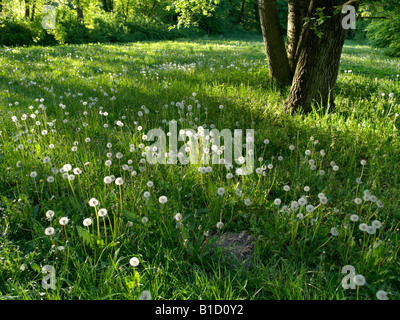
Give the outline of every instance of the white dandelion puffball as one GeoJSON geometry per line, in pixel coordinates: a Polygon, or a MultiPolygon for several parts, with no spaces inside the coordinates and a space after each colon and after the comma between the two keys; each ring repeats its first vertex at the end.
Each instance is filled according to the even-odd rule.
{"type": "Polygon", "coordinates": [[[145,191],[143,195],[145,198],[149,198],[150,196],[150,192],[146,191],[146,193],[145,191]]]}
{"type": "Polygon", "coordinates": [[[247,199],[244,200],[244,204],[247,206],[250,206],[251,204],[251,200],[247,198],[247,199]]]}
{"type": "Polygon", "coordinates": [[[103,217],[107,215],[107,209],[103,208],[102,208],[98,211],[98,215],[101,217],[103,217]]]}
{"type": "Polygon", "coordinates": [[[382,290],[378,290],[380,291],[377,291],[376,296],[378,300],[388,300],[387,294],[388,293],[382,290]]]}
{"type": "Polygon", "coordinates": [[[62,167],[64,172],[69,172],[72,168],[73,167],[69,164],[66,164],[62,167]]]}
{"type": "Polygon", "coordinates": [[[49,227],[45,229],[45,234],[50,236],[54,234],[55,231],[53,227],[49,227]]]}
{"type": "Polygon", "coordinates": [[[312,205],[308,205],[306,206],[306,210],[308,213],[312,213],[314,210],[314,206],[312,205]]]}
{"type": "Polygon", "coordinates": [[[290,186],[286,185],[283,187],[284,192],[285,190],[286,192],[290,190],[290,186]]]}
{"type": "Polygon", "coordinates": [[[143,217],[141,220],[143,224],[144,222],[144,224],[148,223],[148,218],[147,217],[143,217]]]}
{"type": "Polygon", "coordinates": [[[359,216],[355,214],[354,214],[350,216],[350,220],[354,222],[357,222],[359,220],[359,216]]]}
{"type": "Polygon", "coordinates": [[[30,177],[35,178],[37,177],[37,173],[35,172],[31,172],[30,175],[30,177]]]}
{"type": "Polygon", "coordinates": [[[150,292],[148,291],[144,291],[139,295],[138,300],[152,300],[152,296],[150,292]]]}
{"type": "Polygon", "coordinates": [[[278,206],[282,203],[281,199],[278,198],[274,200],[274,204],[277,206],[278,206]]]}
{"type": "Polygon", "coordinates": [[[129,263],[130,263],[131,266],[135,267],[139,265],[139,259],[136,257],[132,257],[134,258],[131,258],[129,263]]]}
{"type": "Polygon", "coordinates": [[[64,226],[68,224],[69,220],[67,217],[63,217],[59,219],[59,220],[60,225],[63,225],[64,226]]]}
{"type": "Polygon", "coordinates": [[[222,195],[220,196],[224,195],[225,191],[225,189],[221,187],[220,188],[219,187],[217,191],[218,195],[222,195]]]}
{"type": "Polygon", "coordinates": [[[87,218],[83,220],[83,225],[87,227],[91,225],[92,223],[92,219],[88,218],[87,218]]]}
{"type": "Polygon", "coordinates": [[[54,216],[55,213],[53,212],[55,211],[49,210],[46,212],[46,216],[48,220],[51,220],[54,216]]]}
{"type": "Polygon", "coordinates": [[[153,182],[151,181],[149,181],[146,183],[147,187],[151,188],[153,186],[153,182]]]}
{"type": "Polygon", "coordinates": [[[362,231],[367,231],[368,227],[368,225],[364,223],[362,223],[359,225],[359,229],[362,231]]]}
{"type": "Polygon", "coordinates": [[[375,227],[373,228],[377,229],[381,228],[382,225],[380,221],[376,220],[375,220],[371,223],[372,227],[375,227]]]}
{"type": "Polygon", "coordinates": [[[120,177],[115,180],[115,184],[119,186],[123,184],[124,182],[122,178],[120,177]]]}
{"type": "Polygon", "coordinates": [[[181,221],[182,219],[182,214],[181,213],[177,213],[174,217],[175,220],[177,221],[181,221]]]}
{"type": "Polygon", "coordinates": [[[106,176],[103,181],[104,181],[105,184],[110,184],[112,181],[111,177],[107,176],[106,176]]]}
{"type": "Polygon", "coordinates": [[[99,201],[97,199],[93,198],[91,198],[88,203],[90,203],[88,204],[92,207],[97,207],[95,206],[99,205],[99,201]]]}
{"type": "Polygon", "coordinates": [[[330,233],[334,236],[338,236],[339,234],[339,232],[336,227],[332,227],[334,228],[331,228],[330,233]]]}
{"type": "Polygon", "coordinates": [[[358,286],[363,286],[366,282],[366,280],[364,276],[360,275],[355,275],[353,279],[354,283],[358,286]]]}
{"type": "Polygon", "coordinates": [[[159,197],[159,201],[161,204],[165,204],[168,200],[166,196],[161,196],[159,197]]]}
{"type": "Polygon", "coordinates": [[[222,229],[224,225],[224,223],[222,223],[221,221],[217,223],[216,226],[218,229],[222,229]]]}
{"type": "Polygon", "coordinates": [[[355,197],[354,202],[358,205],[362,203],[362,199],[360,198],[356,198],[355,197]]]}

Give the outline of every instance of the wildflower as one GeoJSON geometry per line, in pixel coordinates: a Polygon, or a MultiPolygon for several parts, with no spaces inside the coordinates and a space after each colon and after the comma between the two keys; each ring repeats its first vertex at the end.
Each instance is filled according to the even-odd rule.
{"type": "Polygon", "coordinates": [[[374,234],[376,233],[376,229],[372,226],[368,226],[366,230],[367,233],[370,234],[374,234]]]}
{"type": "Polygon", "coordinates": [[[354,202],[358,205],[362,203],[362,199],[358,198],[357,198],[353,200],[355,201],[354,202]]]}
{"type": "Polygon", "coordinates": [[[244,204],[247,206],[251,205],[251,200],[247,198],[244,200],[244,204]]]}
{"type": "Polygon", "coordinates": [[[152,181],[148,181],[146,185],[147,185],[147,187],[151,188],[153,186],[153,182],[152,181]]]}
{"type": "Polygon", "coordinates": [[[181,221],[182,219],[182,214],[181,213],[177,213],[174,217],[175,220],[177,221],[181,221]]]}
{"type": "Polygon", "coordinates": [[[106,176],[103,181],[105,182],[103,183],[109,184],[113,181],[112,180],[110,176],[106,176]]]}
{"type": "Polygon", "coordinates": [[[224,225],[221,221],[217,223],[216,226],[218,229],[222,229],[224,225]]]}
{"type": "Polygon", "coordinates": [[[30,177],[35,178],[37,177],[37,173],[35,172],[31,172],[30,175],[30,177]]]}
{"type": "Polygon", "coordinates": [[[150,192],[146,191],[146,193],[145,191],[143,195],[145,198],[149,198],[150,196],[150,192]]]}
{"type": "Polygon", "coordinates": [[[359,225],[359,229],[362,231],[367,231],[368,227],[368,225],[364,223],[362,223],[359,225]]]}
{"type": "Polygon", "coordinates": [[[60,225],[63,225],[64,226],[68,224],[69,220],[67,217],[63,217],[59,219],[59,220],[60,225]]]}
{"type": "Polygon", "coordinates": [[[142,223],[146,223],[144,224],[148,223],[148,218],[146,217],[144,217],[141,219],[142,223]]]}
{"type": "Polygon", "coordinates": [[[354,214],[350,216],[350,220],[354,222],[357,222],[359,220],[359,216],[355,214],[354,214]]]}
{"type": "Polygon", "coordinates": [[[75,168],[73,171],[74,174],[77,175],[81,174],[82,172],[82,170],[78,168],[75,168]]]}
{"type": "Polygon", "coordinates": [[[107,215],[107,210],[104,208],[103,208],[98,211],[98,215],[101,217],[103,217],[107,215]]]}
{"type": "Polygon", "coordinates": [[[280,205],[282,201],[280,201],[282,200],[278,198],[274,200],[274,204],[278,206],[280,205]]]}
{"type": "Polygon", "coordinates": [[[148,291],[144,291],[139,295],[138,300],[152,300],[152,297],[150,292],[148,291]]]}
{"type": "Polygon", "coordinates": [[[123,184],[124,182],[122,178],[120,177],[115,180],[115,184],[119,186],[123,184]]]}
{"type": "Polygon", "coordinates": [[[46,212],[46,216],[48,220],[51,220],[54,216],[55,213],[53,212],[55,211],[49,210],[46,212]]]}
{"type": "Polygon", "coordinates": [[[377,229],[381,228],[382,225],[380,221],[376,220],[374,220],[371,224],[373,227],[377,229]]]}
{"type": "Polygon", "coordinates": [[[311,151],[310,150],[307,150],[305,151],[305,155],[308,155],[306,156],[311,155],[311,151]]]}
{"type": "Polygon", "coordinates": [[[87,218],[83,220],[83,225],[87,227],[91,225],[92,223],[92,219],[88,218],[87,218]]]}
{"type": "Polygon", "coordinates": [[[303,190],[306,192],[309,192],[310,191],[310,187],[309,186],[305,186],[303,190]]]}
{"type": "Polygon", "coordinates": [[[290,186],[286,185],[283,187],[284,191],[286,191],[286,192],[290,190],[290,186]]]}
{"type": "Polygon", "coordinates": [[[139,265],[139,259],[135,257],[134,257],[132,258],[131,258],[129,263],[130,263],[131,266],[135,267],[139,265]]]}
{"type": "Polygon", "coordinates": [[[312,205],[308,205],[306,206],[306,210],[308,213],[312,213],[314,210],[314,206],[312,205]]]}
{"type": "Polygon", "coordinates": [[[322,197],[321,196],[320,201],[322,204],[326,204],[328,200],[327,199],[326,197],[322,197]]]}
{"type": "Polygon", "coordinates": [[[97,207],[95,206],[99,205],[99,201],[97,199],[93,198],[92,197],[89,201],[89,205],[92,207],[97,207]]]}
{"type": "Polygon", "coordinates": [[[380,291],[377,291],[376,296],[378,300],[388,300],[387,295],[388,294],[384,291],[382,290],[378,290],[380,291]]]}
{"type": "Polygon", "coordinates": [[[367,160],[361,160],[360,163],[362,166],[365,166],[367,162],[365,161],[367,160]]]}
{"type": "Polygon", "coordinates": [[[73,167],[69,164],[65,164],[62,168],[64,172],[69,172],[72,168],[73,167]]]}
{"type": "Polygon", "coordinates": [[[110,160],[106,160],[105,163],[105,165],[109,167],[110,165],[111,167],[112,161],[110,160]]]}
{"type": "Polygon", "coordinates": [[[49,176],[47,179],[47,182],[51,183],[54,182],[54,177],[53,176],[49,176]]]}
{"type": "Polygon", "coordinates": [[[220,189],[219,187],[217,191],[218,195],[219,195],[223,196],[225,192],[224,188],[220,187],[220,189]]]}
{"type": "Polygon", "coordinates": [[[338,236],[339,234],[339,232],[336,227],[332,227],[334,228],[331,228],[330,233],[334,236],[338,236]]]}
{"type": "Polygon", "coordinates": [[[306,205],[307,203],[307,201],[305,197],[301,197],[298,201],[298,204],[302,206],[306,205]]]}
{"type": "Polygon", "coordinates": [[[160,196],[159,198],[159,202],[162,204],[166,203],[168,201],[166,196],[160,196]]]}
{"type": "Polygon", "coordinates": [[[54,234],[55,231],[53,227],[49,227],[45,229],[45,234],[50,236],[54,234]]]}
{"type": "Polygon", "coordinates": [[[353,281],[357,286],[361,286],[365,284],[366,282],[365,277],[361,275],[355,275],[353,279],[353,281]]]}

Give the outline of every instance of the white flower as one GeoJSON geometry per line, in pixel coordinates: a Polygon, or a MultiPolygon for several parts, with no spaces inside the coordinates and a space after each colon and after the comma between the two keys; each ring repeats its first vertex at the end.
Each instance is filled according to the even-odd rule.
{"type": "Polygon", "coordinates": [[[181,213],[177,213],[174,217],[175,220],[177,221],[181,221],[182,219],[182,214],[181,213]]]}
{"type": "Polygon", "coordinates": [[[244,204],[247,206],[251,205],[251,200],[247,198],[244,200],[244,204]]]}
{"type": "Polygon", "coordinates": [[[159,202],[162,204],[166,203],[168,200],[166,196],[160,196],[159,198],[159,202]]]}
{"type": "Polygon", "coordinates": [[[146,193],[145,191],[143,195],[145,198],[149,198],[150,196],[150,192],[146,191],[146,193]]]}
{"type": "Polygon", "coordinates": [[[37,177],[37,173],[35,172],[31,172],[30,175],[30,177],[35,178],[37,177]]]}
{"type": "Polygon", "coordinates": [[[377,229],[381,228],[382,225],[380,221],[376,220],[375,220],[371,223],[372,227],[373,227],[377,229]]]}
{"type": "Polygon", "coordinates": [[[321,196],[320,201],[322,204],[326,204],[328,200],[327,199],[326,197],[322,197],[321,196]]]}
{"type": "Polygon", "coordinates": [[[362,223],[359,225],[359,229],[362,231],[367,231],[368,227],[368,225],[364,223],[362,223]]]}
{"type": "Polygon", "coordinates": [[[305,186],[303,190],[306,192],[309,192],[310,191],[310,187],[309,186],[305,186]]]}
{"type": "Polygon", "coordinates": [[[306,210],[308,213],[312,213],[314,210],[314,206],[312,205],[308,205],[306,206],[306,210]]]}
{"type": "Polygon", "coordinates": [[[51,220],[54,216],[55,213],[53,212],[55,211],[49,210],[46,212],[46,216],[48,220],[51,220]]]}
{"type": "Polygon", "coordinates": [[[274,200],[274,204],[278,206],[282,203],[281,199],[278,198],[274,200]]]}
{"type": "Polygon", "coordinates": [[[286,191],[286,192],[290,190],[290,186],[286,185],[283,187],[284,191],[286,191]]]}
{"type": "Polygon", "coordinates": [[[47,179],[47,182],[50,183],[54,182],[54,177],[53,176],[49,176],[47,179]]]}
{"type": "Polygon", "coordinates": [[[362,166],[365,166],[367,162],[365,161],[367,160],[361,160],[360,163],[362,166]]]}
{"type": "Polygon", "coordinates": [[[148,291],[144,291],[139,295],[138,300],[152,300],[152,296],[150,292],[148,291]]]}
{"type": "Polygon", "coordinates": [[[331,228],[330,233],[334,236],[338,236],[339,234],[339,232],[336,227],[332,227],[334,228],[331,228]]]}
{"type": "Polygon", "coordinates": [[[49,227],[45,229],[45,234],[48,235],[53,235],[55,231],[53,227],[49,227]]]}
{"type": "Polygon", "coordinates": [[[83,225],[87,227],[91,225],[92,223],[92,219],[88,218],[87,218],[83,220],[83,225]]]}
{"type": "Polygon", "coordinates": [[[362,203],[362,199],[361,198],[357,198],[353,200],[355,201],[354,202],[358,205],[362,203]]]}
{"type": "Polygon", "coordinates": [[[148,222],[148,218],[146,217],[144,217],[141,219],[142,223],[147,223],[148,222]]]}
{"type": "Polygon", "coordinates": [[[305,197],[301,197],[298,201],[298,204],[302,206],[306,205],[307,203],[307,201],[305,197]]]}
{"type": "Polygon", "coordinates": [[[71,170],[72,168],[73,167],[69,164],[65,164],[63,167],[63,172],[67,172],[71,170]]]}
{"type": "Polygon", "coordinates": [[[224,195],[225,191],[226,190],[222,187],[220,187],[220,189],[219,187],[217,191],[218,195],[222,195],[220,196],[224,195]]]}
{"type": "Polygon", "coordinates": [[[112,180],[110,176],[106,176],[103,181],[105,182],[103,183],[109,184],[113,181],[112,180]]]}
{"type": "Polygon", "coordinates": [[[101,217],[103,217],[107,215],[107,209],[103,208],[101,208],[100,210],[99,208],[98,215],[101,217]]]}
{"type": "Polygon", "coordinates": [[[97,199],[93,198],[91,198],[88,203],[90,203],[88,204],[92,207],[97,207],[95,206],[99,205],[99,201],[97,199]]]}
{"type": "Polygon", "coordinates": [[[130,265],[134,267],[138,266],[139,264],[139,259],[135,257],[134,257],[130,259],[130,265]]]}
{"type": "Polygon", "coordinates": [[[119,186],[123,184],[124,182],[122,178],[120,177],[115,180],[115,184],[119,186]]]}
{"type": "Polygon", "coordinates": [[[106,166],[111,166],[112,162],[111,160],[106,160],[105,163],[106,166]]]}
{"type": "Polygon", "coordinates": [[[350,220],[354,222],[357,222],[359,220],[359,216],[355,214],[354,214],[350,216],[350,220]]]}
{"type": "Polygon", "coordinates": [[[306,150],[305,153],[307,156],[310,155],[311,155],[311,151],[310,150],[306,150]]]}
{"type": "Polygon", "coordinates": [[[146,183],[147,187],[151,188],[153,186],[153,182],[151,181],[149,181],[146,183]]]}
{"type": "Polygon", "coordinates": [[[222,229],[224,225],[221,221],[217,223],[216,226],[218,229],[222,229]]]}
{"type": "Polygon", "coordinates": [[[365,277],[361,275],[355,275],[353,279],[353,281],[357,286],[361,286],[365,284],[366,282],[365,277]]]}
{"type": "Polygon", "coordinates": [[[82,170],[78,168],[75,168],[73,171],[74,174],[77,175],[81,174],[82,172],[82,170]]]}
{"type": "Polygon", "coordinates": [[[68,225],[69,219],[67,217],[63,217],[59,219],[59,221],[60,225],[64,225],[64,227],[67,223],[68,225]]]}
{"type": "Polygon", "coordinates": [[[370,234],[375,234],[376,232],[376,228],[375,228],[372,226],[368,226],[366,230],[367,233],[370,234]]]}
{"type": "Polygon", "coordinates": [[[378,292],[377,290],[376,296],[378,300],[388,300],[387,293],[385,291],[381,290],[379,290],[378,292]]]}

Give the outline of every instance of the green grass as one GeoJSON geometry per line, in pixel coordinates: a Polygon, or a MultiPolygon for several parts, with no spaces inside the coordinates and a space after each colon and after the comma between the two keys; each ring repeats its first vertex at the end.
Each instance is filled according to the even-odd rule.
{"type": "Polygon", "coordinates": [[[0,299],[137,299],[143,290],[151,291],[153,299],[376,299],[377,290],[386,290],[389,299],[400,299],[399,222],[400,216],[399,185],[399,88],[400,59],[390,59],[377,50],[361,43],[346,42],[339,72],[336,94],[336,110],[325,111],[316,106],[312,114],[289,116],[281,111],[288,90],[269,82],[264,47],[261,39],[215,40],[145,42],[117,45],[75,45],[54,47],[0,48],[0,225],[0,299]],[[153,165],[141,162],[143,150],[139,144],[150,145],[142,136],[150,130],[161,126],[167,132],[168,120],[178,120],[178,130],[203,125],[220,129],[255,129],[255,166],[264,172],[227,179],[228,170],[222,165],[213,165],[210,173],[199,173],[199,165],[153,165]],[[219,251],[211,256],[210,234],[245,231],[255,236],[255,267],[247,270],[244,266],[230,266],[219,251]],[[345,275],[340,272],[345,265],[352,265],[366,280],[366,285],[346,290],[340,284],[345,275]],[[46,265],[55,267],[56,289],[43,289],[41,268],[46,265]],[[64,178],[58,170],[66,164],[81,170],[72,182],[64,178]],[[290,204],[304,196],[315,210],[307,214],[304,205],[292,211],[290,204]],[[383,225],[370,234],[359,229],[361,223],[371,224],[376,219],[383,225]],[[123,185],[105,184],[103,179],[111,175],[124,178],[123,185]],[[353,199],[363,198],[365,189],[375,196],[357,205],[353,199]],[[184,218],[180,227],[173,218],[179,211],[184,218]],[[141,263],[134,268],[128,263],[132,257],[137,257],[141,263]],[[87,203],[92,198],[98,199],[101,205],[95,208],[87,203]],[[59,224],[60,217],[69,217],[69,223],[64,227],[59,224]],[[47,210],[53,210],[55,214],[51,221],[45,218],[47,210]],[[84,218],[91,218],[94,223],[86,228],[83,224],[84,218]],[[106,217],[98,217],[99,208],[107,208],[106,217]],[[44,230],[54,226],[55,234],[48,236],[44,230]],[[167,196],[166,204],[158,203],[159,196],[167,196]],[[359,222],[350,221],[351,214],[359,215],[359,222]],[[326,195],[327,203],[321,203],[319,193],[326,195]],[[216,194],[219,187],[226,189],[223,196],[216,194]],[[215,228],[218,221],[225,223],[222,229],[215,228]],[[333,227],[338,229],[337,237],[330,234],[333,227]],[[54,183],[46,182],[49,176],[54,176],[54,183]],[[145,191],[151,191],[148,200],[143,195],[145,191]],[[278,198],[283,202],[278,206],[273,203],[278,198]],[[50,163],[42,163],[45,157],[50,157],[50,163]],[[291,186],[289,191],[282,190],[285,185],[291,186]],[[122,128],[114,122],[122,120],[122,128]],[[124,156],[116,159],[118,151],[124,156]],[[111,158],[111,166],[104,165],[111,158]]]}

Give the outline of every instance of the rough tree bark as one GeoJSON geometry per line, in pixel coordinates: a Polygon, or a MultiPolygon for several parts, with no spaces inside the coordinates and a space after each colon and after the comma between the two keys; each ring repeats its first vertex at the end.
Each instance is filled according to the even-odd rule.
{"type": "Polygon", "coordinates": [[[304,27],[298,49],[297,58],[298,59],[291,88],[288,96],[285,102],[285,108],[287,112],[291,112],[301,109],[305,112],[312,112],[312,103],[317,103],[323,106],[329,106],[334,108],[334,90],[337,78],[342,50],[347,32],[342,26],[342,22],[343,14],[337,12],[336,6],[342,6],[346,1],[334,0],[311,0],[308,14],[308,18],[315,17],[318,8],[324,8],[324,14],[327,18],[322,24],[318,26],[315,20],[311,21],[304,27]]]}
{"type": "Polygon", "coordinates": [[[285,102],[285,111],[291,112],[301,109],[305,112],[310,112],[312,108],[312,103],[316,102],[324,106],[334,107],[334,88],[336,83],[342,50],[347,31],[342,26],[343,15],[340,9],[347,4],[353,5],[357,10],[360,0],[300,0],[288,0],[289,9],[288,22],[289,34],[288,32],[287,48],[281,46],[284,41],[279,22],[276,4],[275,0],[258,0],[260,19],[270,72],[270,77],[285,85],[291,84],[290,92],[285,102]],[[323,8],[322,18],[318,13],[323,8]],[[308,22],[304,25],[304,16],[308,22]],[[308,5],[307,15],[304,12],[308,5]]]}
{"type": "Polygon", "coordinates": [[[30,2],[29,0],[25,0],[25,19],[29,19],[30,17],[30,2]]]}
{"type": "Polygon", "coordinates": [[[76,10],[78,18],[78,20],[79,22],[83,22],[84,18],[84,16],[80,1],[81,0],[75,0],[76,4],[76,10]]]}
{"type": "Polygon", "coordinates": [[[288,25],[287,34],[286,47],[290,68],[293,75],[296,68],[297,60],[296,55],[298,46],[303,28],[304,20],[307,14],[308,8],[311,0],[288,0],[288,25]]]}
{"type": "Polygon", "coordinates": [[[290,85],[292,77],[282,31],[279,20],[276,2],[275,0],[258,0],[260,20],[264,42],[268,60],[270,80],[275,79],[280,83],[286,85],[290,85]]]}

